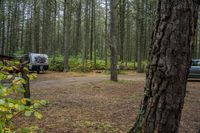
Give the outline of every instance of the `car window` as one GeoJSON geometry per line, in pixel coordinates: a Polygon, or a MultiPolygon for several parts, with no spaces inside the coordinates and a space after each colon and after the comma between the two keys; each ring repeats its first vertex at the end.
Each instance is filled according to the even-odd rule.
{"type": "Polygon", "coordinates": [[[192,66],[200,66],[200,61],[192,61],[192,66]]]}

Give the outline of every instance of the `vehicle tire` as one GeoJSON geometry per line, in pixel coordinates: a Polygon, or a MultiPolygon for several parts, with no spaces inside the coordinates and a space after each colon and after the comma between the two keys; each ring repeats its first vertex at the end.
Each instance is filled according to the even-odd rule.
{"type": "Polygon", "coordinates": [[[41,73],[40,72],[40,70],[37,70],[37,74],[41,73]]]}

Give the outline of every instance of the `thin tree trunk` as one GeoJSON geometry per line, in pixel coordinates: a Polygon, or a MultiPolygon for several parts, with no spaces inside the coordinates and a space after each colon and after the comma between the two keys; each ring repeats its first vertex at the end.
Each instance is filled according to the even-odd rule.
{"type": "Polygon", "coordinates": [[[95,13],[94,15],[95,11],[95,9],[94,5],[95,7],[94,0],[91,0],[91,27],[90,31],[91,29],[90,34],[90,61],[92,61],[93,57],[93,51],[94,37],[94,17],[95,13]]]}
{"type": "Polygon", "coordinates": [[[126,49],[125,60],[126,62],[125,63],[126,69],[128,67],[128,63],[129,59],[128,58],[130,55],[130,51],[129,50],[131,46],[130,44],[131,42],[131,38],[130,40],[131,36],[131,27],[130,12],[130,4],[129,0],[126,0],[127,15],[126,13],[127,16],[126,28],[127,30],[126,33],[127,31],[126,40],[126,47],[125,51],[126,49]]]}
{"type": "Polygon", "coordinates": [[[23,7],[22,11],[23,9],[22,13],[23,17],[22,15],[22,21],[21,34],[21,40],[20,43],[21,41],[20,48],[21,49],[22,49],[24,45],[24,32],[25,18],[25,13],[26,7],[26,3],[23,3],[23,7]]]}
{"type": "Polygon", "coordinates": [[[60,32],[60,5],[58,1],[57,6],[57,15],[58,13],[57,17],[58,21],[57,19],[57,43],[59,47],[60,53],[63,53],[62,49],[63,51],[62,47],[63,49],[63,43],[61,43],[60,32]]]}
{"type": "Polygon", "coordinates": [[[115,0],[111,0],[110,3],[110,7],[111,11],[110,13],[111,17],[110,22],[110,43],[111,59],[111,80],[113,81],[117,81],[118,79],[117,64],[117,46],[116,48],[117,42],[117,31],[116,33],[117,29],[116,27],[117,15],[117,8],[116,10],[117,5],[117,1],[115,0]]]}
{"type": "Polygon", "coordinates": [[[70,19],[71,15],[70,11],[71,13],[70,9],[71,11],[70,5],[71,7],[71,0],[69,1],[65,0],[64,7],[65,7],[64,10],[64,72],[70,71],[69,70],[69,66],[68,62],[69,56],[69,51],[70,35],[70,22],[71,20],[70,19]]]}
{"type": "Polygon", "coordinates": [[[124,59],[124,42],[125,38],[124,40],[125,34],[125,7],[126,3],[125,5],[125,0],[120,0],[120,61],[122,61],[123,63],[124,59]]]}
{"type": "Polygon", "coordinates": [[[90,17],[89,12],[89,0],[86,0],[85,15],[85,25],[84,23],[85,27],[84,42],[82,52],[82,63],[83,71],[85,71],[85,59],[86,61],[86,65],[87,63],[87,59],[86,54],[87,56],[87,50],[86,50],[88,46],[89,42],[89,17],[90,19],[89,15],[90,17]]]}
{"type": "Polygon", "coordinates": [[[77,19],[76,17],[77,21],[76,19],[77,23],[76,21],[77,28],[76,26],[76,38],[75,43],[76,41],[75,48],[75,55],[77,56],[79,53],[79,46],[82,46],[80,45],[81,43],[81,22],[82,8],[82,0],[79,0],[77,14],[77,19]]]}
{"type": "Polygon", "coordinates": [[[97,28],[96,23],[96,14],[95,16],[96,12],[96,8],[95,4],[96,4],[95,0],[93,2],[93,7],[92,5],[93,9],[93,14],[92,12],[93,18],[92,16],[93,20],[93,40],[94,54],[94,69],[96,69],[96,63],[97,55],[95,54],[97,54],[96,50],[97,52],[97,35],[96,28],[97,30],[96,26],[97,28]]]}
{"type": "MultiPolygon", "coordinates": [[[[20,65],[21,68],[20,69],[22,78],[27,82],[23,83],[24,93],[24,98],[30,99],[31,98],[30,87],[30,81],[28,75],[29,73],[25,68],[29,65],[25,64],[24,65],[24,60],[20,60],[21,66],[20,65]]],[[[29,106],[31,105],[30,101],[27,101],[26,105],[29,106]]]]}
{"type": "Polygon", "coordinates": [[[106,7],[105,6],[106,10],[105,24],[105,40],[104,49],[104,53],[105,65],[105,69],[107,69],[108,59],[107,58],[107,54],[108,40],[108,0],[105,1],[105,5],[106,7]]]}
{"type": "Polygon", "coordinates": [[[56,41],[56,31],[57,33],[56,27],[56,23],[57,19],[56,21],[57,17],[57,2],[58,1],[54,0],[54,5],[55,3],[54,8],[54,14],[53,27],[53,62],[55,62],[56,50],[57,50],[56,47],[57,42],[56,41]]]}
{"type": "Polygon", "coordinates": [[[33,40],[34,44],[33,43],[36,54],[37,53],[39,53],[39,44],[40,30],[40,20],[39,22],[40,18],[39,20],[40,14],[40,10],[38,6],[38,0],[34,0],[34,35],[33,33],[34,37],[34,40],[33,38],[34,42],[33,40]]]}
{"type": "Polygon", "coordinates": [[[136,21],[135,25],[136,29],[135,36],[136,37],[135,42],[135,62],[138,62],[138,54],[139,50],[138,52],[139,40],[139,8],[140,10],[139,6],[139,2],[140,4],[139,0],[136,0],[136,4],[137,8],[136,13],[136,21]]]}
{"type": "Polygon", "coordinates": [[[1,54],[4,55],[5,47],[5,14],[4,1],[2,0],[2,6],[1,4],[2,8],[1,6],[2,10],[2,26],[1,37],[2,35],[1,40],[1,54]]]}

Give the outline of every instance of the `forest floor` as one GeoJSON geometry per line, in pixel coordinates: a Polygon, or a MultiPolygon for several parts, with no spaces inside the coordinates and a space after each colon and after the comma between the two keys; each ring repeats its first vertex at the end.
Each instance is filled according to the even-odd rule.
{"type": "MultiPolygon", "coordinates": [[[[29,127],[32,125],[40,128],[37,132],[54,133],[118,133],[126,133],[134,124],[141,100],[142,101],[145,76],[145,74],[138,74],[134,72],[129,72],[126,74],[119,76],[119,83],[109,81],[109,75],[90,73],[85,74],[81,73],[68,73],[48,72],[45,74],[39,74],[37,80],[31,82],[31,91],[33,99],[45,99],[49,101],[49,104],[41,109],[43,116],[42,120],[37,120],[33,117],[29,118],[17,118],[16,123],[17,127],[29,127]]],[[[180,133],[196,133],[199,128],[200,130],[200,82],[188,82],[187,92],[180,129],[180,133]]]]}

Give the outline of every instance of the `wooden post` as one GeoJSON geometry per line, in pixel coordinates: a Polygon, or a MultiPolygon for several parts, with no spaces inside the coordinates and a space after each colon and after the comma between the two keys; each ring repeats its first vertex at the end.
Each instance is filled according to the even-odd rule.
{"type": "MultiPolygon", "coordinates": [[[[28,78],[29,71],[28,71],[25,69],[23,69],[27,67],[27,63],[24,63],[21,59],[20,61],[21,65],[20,70],[21,68],[21,74],[22,78],[26,81],[23,85],[25,91],[24,94],[24,98],[30,99],[31,96],[30,91],[30,85],[29,76],[28,78]]],[[[30,100],[29,102],[28,100],[26,103],[27,106],[30,106],[31,104],[30,100]]]]}

